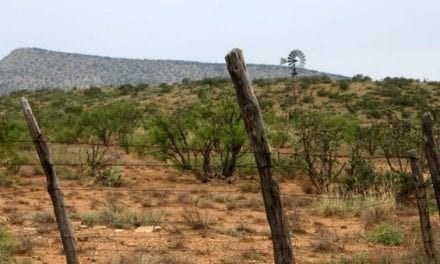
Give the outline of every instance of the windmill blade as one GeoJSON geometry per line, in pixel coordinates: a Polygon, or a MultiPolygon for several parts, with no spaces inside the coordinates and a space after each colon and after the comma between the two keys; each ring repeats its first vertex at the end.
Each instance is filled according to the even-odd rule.
{"type": "Polygon", "coordinates": [[[304,68],[306,60],[304,53],[300,50],[296,49],[292,51],[291,51],[288,56],[287,59],[287,63],[290,68],[292,68],[292,76],[296,76],[302,68],[304,68]]]}
{"type": "Polygon", "coordinates": [[[288,56],[288,60],[287,58],[288,61],[293,61],[296,57],[297,56],[293,53],[295,52],[291,52],[288,56]]]}

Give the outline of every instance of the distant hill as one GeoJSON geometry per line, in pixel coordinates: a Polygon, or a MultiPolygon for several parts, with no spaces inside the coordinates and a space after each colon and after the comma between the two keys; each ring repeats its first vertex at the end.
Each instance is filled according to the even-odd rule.
{"type": "MultiPolygon", "coordinates": [[[[75,87],[80,88],[85,88],[93,86],[108,86],[126,84],[136,84],[145,83],[155,85],[162,83],[176,83],[185,78],[196,80],[212,77],[228,77],[225,64],[217,63],[205,63],[185,61],[170,60],[126,59],[95,56],[52,51],[35,48],[21,48],[13,51],[0,62],[0,93],[7,93],[13,91],[26,89],[33,90],[44,88],[55,88],[66,89],[75,87]]],[[[271,65],[247,64],[252,78],[268,78],[287,77],[291,74],[287,67],[271,65]]],[[[333,79],[341,79],[343,76],[310,70],[304,70],[303,75],[326,75],[333,79]]]]}

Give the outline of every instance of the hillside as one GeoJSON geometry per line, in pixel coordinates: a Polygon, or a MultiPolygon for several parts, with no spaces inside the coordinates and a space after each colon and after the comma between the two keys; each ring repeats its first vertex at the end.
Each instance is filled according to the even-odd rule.
{"type": "MultiPolygon", "coordinates": [[[[185,61],[169,60],[128,59],[104,57],[58,52],[34,48],[21,48],[13,51],[0,62],[0,94],[18,90],[28,89],[32,90],[44,88],[85,88],[93,86],[115,86],[123,84],[147,84],[156,85],[162,83],[176,83],[185,78],[192,80],[215,77],[227,77],[225,65],[220,63],[205,63],[185,61]]],[[[267,78],[288,77],[290,73],[288,68],[283,66],[248,64],[249,70],[252,78],[267,78]]],[[[323,73],[311,70],[304,70],[303,75],[326,75],[334,79],[344,78],[338,75],[323,73]]]]}

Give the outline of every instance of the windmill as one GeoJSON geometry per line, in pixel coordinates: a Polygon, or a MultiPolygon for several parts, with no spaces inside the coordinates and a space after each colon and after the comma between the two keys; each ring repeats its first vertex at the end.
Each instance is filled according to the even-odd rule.
{"type": "Polygon", "coordinates": [[[292,78],[295,79],[295,78],[304,67],[305,65],[306,59],[304,53],[300,50],[296,49],[292,51],[291,51],[288,56],[286,60],[286,58],[281,58],[280,63],[282,65],[287,64],[292,70],[292,78]]]}
{"type": "MultiPolygon", "coordinates": [[[[304,68],[306,60],[304,53],[300,50],[296,49],[292,51],[291,51],[288,56],[286,60],[286,58],[281,58],[280,63],[282,65],[287,64],[287,66],[291,68],[292,72],[291,71],[293,83],[292,81],[291,83],[291,94],[292,98],[296,101],[296,99],[298,96],[295,91],[298,91],[296,79],[296,77],[303,68],[304,68]]],[[[287,120],[291,120],[291,114],[289,111],[287,115],[287,120]]]]}

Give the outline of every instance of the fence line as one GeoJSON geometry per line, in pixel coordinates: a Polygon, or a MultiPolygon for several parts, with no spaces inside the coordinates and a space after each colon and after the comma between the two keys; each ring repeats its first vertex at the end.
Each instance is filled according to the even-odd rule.
{"type": "MultiPolygon", "coordinates": [[[[228,193],[239,194],[250,193],[245,191],[235,190],[207,190],[191,189],[187,190],[181,189],[143,189],[131,188],[119,187],[97,188],[93,187],[87,188],[75,188],[63,187],[62,190],[65,191],[90,191],[113,192],[150,192],[173,193],[183,193],[202,194],[206,193],[210,194],[217,193],[228,193]]],[[[282,194],[283,197],[288,198],[297,198],[309,200],[312,199],[337,200],[338,201],[362,201],[363,198],[370,197],[379,197],[385,193],[381,192],[378,192],[376,193],[369,193],[367,197],[367,195],[351,196],[343,197],[331,196],[307,194],[282,194]]],[[[44,188],[36,189],[21,191],[0,192],[0,195],[25,194],[28,193],[43,192],[48,191],[44,188]]],[[[400,198],[396,198],[395,201],[406,201],[406,199],[400,198]]]]}
{"type": "MultiPolygon", "coordinates": [[[[122,148],[127,147],[142,148],[152,150],[156,152],[164,151],[161,147],[155,145],[139,144],[126,144],[126,145],[114,143],[108,143],[106,144],[98,142],[65,142],[61,141],[49,140],[39,140],[39,142],[45,142],[57,145],[80,146],[92,146],[115,147],[122,148]]],[[[391,155],[393,156],[377,155],[356,155],[356,156],[349,154],[330,154],[326,155],[322,154],[311,154],[311,156],[316,157],[326,157],[330,156],[340,158],[349,158],[356,157],[368,159],[387,159],[385,158],[395,159],[399,158],[401,159],[405,159],[408,157],[405,155],[399,156],[391,155]]],[[[304,154],[300,151],[293,152],[291,151],[283,151],[281,147],[281,149],[273,149],[269,152],[272,154],[280,155],[303,156],[304,154]]],[[[27,143],[32,144],[35,142],[28,140],[4,140],[0,142],[1,143],[27,143]]],[[[187,152],[195,152],[197,153],[202,151],[202,149],[196,148],[187,148],[183,147],[182,149],[187,152]]],[[[239,154],[251,154],[260,153],[260,152],[249,149],[248,150],[240,151],[239,154]]],[[[146,153],[149,154],[149,152],[146,153]]]]}
{"type": "MultiPolygon", "coordinates": [[[[204,239],[199,235],[194,234],[190,235],[173,234],[167,235],[160,234],[158,235],[141,235],[140,233],[136,235],[75,235],[75,239],[89,239],[112,238],[131,238],[138,239],[143,238],[147,239],[154,238],[154,239],[161,238],[165,239],[174,238],[195,238],[204,239]]],[[[330,235],[334,235],[338,237],[330,238],[319,235],[307,233],[305,234],[300,234],[296,233],[291,235],[293,241],[300,240],[298,241],[311,240],[336,241],[349,241],[361,239],[365,239],[366,235],[361,234],[353,236],[349,236],[339,235],[335,232],[326,234],[330,235]]],[[[254,242],[270,242],[270,237],[277,237],[266,234],[260,234],[256,233],[248,234],[245,233],[241,236],[235,237],[235,238],[243,241],[232,241],[225,239],[216,239],[209,242],[209,243],[218,244],[245,243],[243,240],[251,240],[254,242]]],[[[17,238],[26,237],[51,238],[60,238],[60,235],[48,235],[36,232],[38,233],[29,233],[17,235],[4,235],[0,234],[0,238],[13,237],[17,238]]],[[[379,237],[384,236],[381,234],[369,234],[368,237],[379,237]]],[[[423,241],[414,243],[417,245],[423,245],[423,241]]],[[[394,246],[384,246],[384,248],[390,248],[394,246]]],[[[125,231],[133,231],[129,229],[122,229],[125,231]]],[[[404,246],[402,245],[398,245],[397,248],[404,246]]],[[[375,245],[375,247],[379,247],[382,245],[375,245]]],[[[51,230],[54,231],[58,229],[56,228],[51,230]]],[[[325,226],[325,228],[329,228],[329,226],[325,226]]],[[[156,231],[153,233],[161,233],[156,231]]],[[[230,238],[234,238],[231,235],[230,238]]]]}

